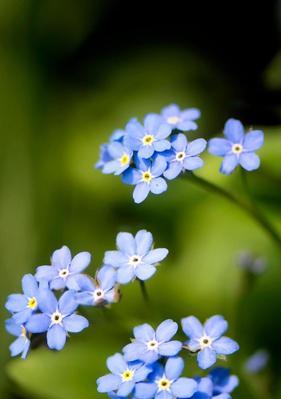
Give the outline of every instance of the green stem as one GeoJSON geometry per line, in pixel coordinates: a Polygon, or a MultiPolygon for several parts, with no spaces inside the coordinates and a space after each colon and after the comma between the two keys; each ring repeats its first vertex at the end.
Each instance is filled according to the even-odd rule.
{"type": "Polygon", "coordinates": [[[252,201],[250,205],[246,202],[235,196],[221,187],[202,178],[192,173],[185,174],[189,180],[195,184],[200,186],[205,189],[209,191],[219,195],[227,199],[234,204],[243,210],[257,222],[267,233],[276,244],[281,248],[281,239],[279,234],[268,220],[259,210],[255,205],[254,207],[252,201]]]}
{"type": "Polygon", "coordinates": [[[143,298],[145,302],[149,302],[149,297],[146,286],[144,281],[140,280],[139,281],[141,290],[143,298]]]}

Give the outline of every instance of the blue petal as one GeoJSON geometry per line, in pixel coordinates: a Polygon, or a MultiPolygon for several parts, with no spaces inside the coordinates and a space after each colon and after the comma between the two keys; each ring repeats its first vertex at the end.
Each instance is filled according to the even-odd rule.
{"type": "Polygon", "coordinates": [[[212,380],[208,377],[203,377],[205,378],[201,378],[198,384],[198,386],[197,388],[199,392],[205,393],[209,396],[207,397],[212,397],[213,389],[213,384],[212,380]]]}
{"type": "Polygon", "coordinates": [[[124,172],[122,176],[122,180],[124,184],[133,185],[135,185],[141,181],[142,176],[140,172],[137,169],[133,168],[129,168],[124,172]]]}
{"type": "Polygon", "coordinates": [[[137,254],[142,256],[147,254],[151,248],[153,243],[153,237],[151,233],[145,230],[141,230],[139,231],[138,231],[135,237],[136,246],[137,252],[137,254]]]}
{"type": "Polygon", "coordinates": [[[208,152],[213,155],[222,156],[224,156],[231,151],[232,147],[232,143],[230,141],[223,138],[212,138],[214,139],[210,139],[208,143],[208,152]]]}
{"type": "Polygon", "coordinates": [[[147,132],[152,135],[155,135],[157,132],[161,123],[162,119],[158,114],[156,114],[150,113],[152,114],[148,114],[144,119],[144,127],[147,132]]]}
{"type": "Polygon", "coordinates": [[[34,333],[42,333],[47,331],[50,325],[51,321],[49,317],[47,315],[43,314],[35,314],[31,316],[26,324],[26,328],[29,332],[34,333]]]}
{"type": "Polygon", "coordinates": [[[17,324],[21,325],[27,322],[31,315],[32,315],[33,311],[32,309],[28,308],[13,315],[12,317],[17,324]]]}
{"type": "Polygon", "coordinates": [[[54,313],[57,309],[57,300],[54,294],[51,290],[47,289],[39,289],[38,299],[38,303],[40,310],[44,313],[50,314],[54,313]]]}
{"type": "Polygon", "coordinates": [[[187,148],[186,153],[191,156],[195,156],[201,153],[205,150],[207,143],[205,139],[200,138],[195,140],[194,140],[188,144],[187,148]]]}
{"type": "Polygon", "coordinates": [[[105,164],[102,170],[103,173],[106,174],[111,174],[116,173],[120,165],[120,162],[117,160],[112,160],[106,163],[105,164]]]}
{"type": "Polygon", "coordinates": [[[182,373],[182,372],[184,368],[184,362],[182,358],[178,357],[172,357],[168,359],[165,366],[165,374],[168,379],[173,380],[177,379],[182,373]]]}
{"type": "Polygon", "coordinates": [[[173,148],[178,152],[185,152],[187,145],[187,140],[186,136],[182,133],[178,134],[176,134],[171,136],[171,143],[173,148]]]}
{"type": "Polygon", "coordinates": [[[138,169],[142,171],[148,171],[146,170],[151,169],[151,164],[152,164],[150,160],[141,158],[139,156],[135,156],[134,159],[135,164],[138,169]]]}
{"type": "Polygon", "coordinates": [[[109,265],[115,268],[117,268],[127,263],[128,261],[128,257],[121,252],[119,251],[106,251],[105,254],[103,261],[103,262],[105,265],[109,265]]]}
{"type": "Polygon", "coordinates": [[[136,203],[140,203],[144,201],[147,197],[150,191],[150,187],[149,184],[143,182],[136,185],[133,194],[133,198],[135,202],[136,203]]]}
{"type": "Polygon", "coordinates": [[[185,121],[182,121],[178,123],[177,124],[177,128],[182,131],[185,131],[196,130],[198,126],[195,122],[191,121],[187,121],[189,120],[185,121]]]}
{"type": "Polygon", "coordinates": [[[154,147],[155,151],[160,152],[162,152],[170,149],[171,147],[171,143],[169,141],[165,140],[159,140],[154,143],[154,147]]]}
{"type": "Polygon", "coordinates": [[[119,250],[124,254],[130,255],[131,256],[135,254],[136,252],[136,245],[135,240],[132,234],[131,233],[123,232],[119,232],[116,238],[116,245],[119,250]]]}
{"type": "Polygon", "coordinates": [[[28,349],[29,351],[30,342],[25,336],[21,336],[13,342],[9,347],[11,354],[12,357],[14,357],[24,352],[25,352],[25,355],[22,355],[25,357],[27,353],[28,349]]]}
{"type": "Polygon", "coordinates": [[[105,393],[113,391],[117,389],[121,383],[121,379],[120,377],[116,375],[109,374],[102,377],[100,377],[97,381],[98,386],[97,388],[98,392],[103,393],[105,393]]]}
{"type": "Polygon", "coordinates": [[[103,290],[107,290],[111,289],[114,285],[116,281],[116,270],[112,267],[107,266],[103,266],[98,272],[96,276],[97,279],[99,283],[99,285],[103,290]]]}
{"type": "Polygon", "coordinates": [[[217,339],[224,334],[228,327],[228,323],[227,322],[223,317],[219,315],[215,315],[207,320],[204,325],[204,328],[207,335],[213,339],[217,339]]]}
{"type": "Polygon", "coordinates": [[[164,177],[170,180],[175,179],[180,174],[183,169],[183,166],[181,162],[174,161],[169,164],[167,169],[164,173],[164,177]]]}
{"type": "Polygon", "coordinates": [[[204,370],[212,366],[216,361],[216,351],[209,348],[205,348],[199,352],[197,358],[198,366],[202,369],[204,370]]]}
{"type": "Polygon", "coordinates": [[[190,317],[183,318],[181,322],[182,323],[182,327],[184,332],[189,338],[193,339],[198,339],[202,337],[204,333],[202,324],[200,322],[197,318],[193,316],[188,316],[190,317]]]}
{"type": "Polygon", "coordinates": [[[81,274],[75,274],[68,276],[66,280],[66,287],[70,290],[78,291],[82,288],[80,288],[81,278],[83,278],[83,275],[81,274]]]}
{"type": "Polygon", "coordinates": [[[128,367],[128,366],[124,359],[122,355],[118,353],[114,354],[116,355],[110,356],[107,360],[107,366],[110,371],[114,374],[119,375],[123,373],[128,367]]]}
{"type": "Polygon", "coordinates": [[[27,274],[23,277],[22,282],[22,287],[24,294],[28,297],[33,298],[31,297],[36,297],[38,292],[38,284],[34,276],[30,274],[27,274]]]}
{"type": "Polygon", "coordinates": [[[136,339],[141,342],[146,342],[154,339],[155,337],[155,333],[154,329],[148,324],[146,323],[135,327],[133,331],[136,339]]]}
{"type": "Polygon", "coordinates": [[[125,130],[120,129],[116,129],[112,134],[110,138],[110,142],[119,141],[121,141],[124,137],[126,134],[125,130]]]}
{"type": "Polygon", "coordinates": [[[85,292],[80,292],[76,294],[75,298],[78,304],[81,305],[89,306],[93,306],[95,305],[95,301],[93,296],[93,292],[91,291],[83,291],[85,292]]]}
{"type": "MultiPolygon", "coordinates": [[[[144,127],[136,120],[132,120],[126,125],[126,129],[125,129],[128,135],[127,137],[131,137],[139,139],[141,139],[145,134],[146,133],[144,127]]],[[[124,142],[125,142],[126,145],[126,139],[124,142]]],[[[135,150],[134,147],[133,149],[135,150]]]]}
{"type": "Polygon", "coordinates": [[[171,393],[167,391],[161,391],[157,393],[155,397],[155,399],[173,399],[173,397],[172,393],[171,393]]]}
{"type": "Polygon", "coordinates": [[[193,156],[191,157],[186,157],[183,162],[184,168],[187,170],[195,170],[203,166],[204,164],[203,160],[199,157],[197,156],[193,156]]]}
{"type": "Polygon", "coordinates": [[[151,168],[151,172],[154,177],[158,177],[162,175],[165,170],[167,166],[167,162],[166,162],[164,157],[158,156],[160,157],[156,157],[155,161],[153,163],[151,168]]]}
{"type": "Polygon", "coordinates": [[[126,397],[133,391],[135,384],[133,381],[127,381],[129,382],[125,382],[121,383],[121,384],[117,392],[117,395],[122,397],[126,397]]]}
{"type": "Polygon", "coordinates": [[[75,273],[79,273],[89,266],[88,265],[91,261],[91,254],[88,252],[80,252],[72,259],[71,264],[69,268],[70,272],[75,273]]]}
{"type": "Polygon", "coordinates": [[[239,345],[233,340],[227,337],[223,337],[213,342],[212,346],[218,354],[224,355],[228,355],[233,353],[239,350],[239,345]]]}
{"type": "Polygon", "coordinates": [[[195,108],[188,108],[190,109],[183,110],[181,113],[181,118],[185,120],[194,120],[198,119],[201,115],[201,113],[199,109],[195,108]]]}
{"type": "Polygon", "coordinates": [[[143,259],[143,262],[147,264],[155,264],[162,261],[165,257],[166,258],[169,252],[166,248],[159,248],[151,250],[143,259]]]}
{"type": "Polygon", "coordinates": [[[258,351],[248,358],[245,364],[245,368],[247,372],[255,374],[256,373],[260,372],[267,364],[269,360],[269,353],[265,350],[258,350],[258,351]]]}
{"type": "Polygon", "coordinates": [[[126,284],[133,280],[135,277],[134,267],[130,265],[119,268],[117,271],[117,274],[116,279],[119,284],[126,284]]]}
{"type": "Polygon", "coordinates": [[[9,295],[6,303],[5,306],[8,311],[12,313],[21,311],[26,308],[28,302],[26,297],[24,295],[20,294],[13,294],[9,295]]]}
{"type": "Polygon", "coordinates": [[[53,290],[61,290],[65,288],[66,286],[66,280],[60,277],[56,277],[55,279],[50,282],[50,289],[53,290]]]}
{"type": "Polygon", "coordinates": [[[258,169],[260,165],[260,161],[259,156],[252,152],[244,152],[246,153],[242,153],[239,158],[239,162],[242,167],[248,171],[252,171],[258,169]]]}
{"type": "Polygon", "coordinates": [[[55,267],[59,269],[62,268],[66,268],[70,265],[71,259],[71,253],[68,247],[67,246],[63,246],[63,247],[53,252],[52,259],[51,258],[52,263],[55,267]]]}
{"type": "Polygon", "coordinates": [[[156,269],[154,266],[147,264],[141,264],[135,268],[135,274],[137,278],[143,281],[144,281],[148,279],[154,275],[156,271],[156,269]]]}
{"type": "Polygon", "coordinates": [[[145,159],[151,158],[154,152],[154,146],[152,145],[141,145],[141,146],[138,152],[138,156],[145,159]]]}
{"type": "Polygon", "coordinates": [[[197,388],[197,384],[196,381],[190,378],[180,378],[172,384],[171,389],[172,392],[175,397],[180,398],[189,398],[195,393],[197,388]]]}
{"type": "Polygon", "coordinates": [[[78,305],[75,299],[75,292],[71,290],[67,291],[60,297],[58,304],[58,307],[60,311],[63,315],[67,315],[71,314],[77,309],[78,305]]]}
{"type": "Polygon", "coordinates": [[[84,317],[79,315],[73,314],[73,315],[66,317],[63,320],[63,325],[66,331],[76,333],[81,332],[81,331],[89,326],[89,324],[88,320],[84,317]]]}
{"type": "Polygon", "coordinates": [[[152,367],[151,366],[143,365],[135,369],[134,377],[134,381],[137,382],[139,382],[144,381],[151,372],[152,371],[152,367]]]}
{"type": "Polygon", "coordinates": [[[164,107],[161,112],[164,117],[177,116],[181,115],[180,114],[180,110],[179,106],[175,104],[171,104],[171,105],[164,107]]]}
{"type": "Polygon", "coordinates": [[[135,389],[135,397],[137,398],[146,399],[150,399],[154,398],[154,396],[157,390],[157,388],[156,384],[152,383],[137,383],[135,389]]]}
{"type": "Polygon", "coordinates": [[[39,266],[36,270],[36,272],[35,276],[38,281],[43,280],[50,281],[55,278],[55,277],[57,274],[57,272],[55,268],[51,266],[39,266]]]}
{"type": "Polygon", "coordinates": [[[178,354],[181,351],[182,347],[182,343],[179,341],[171,341],[169,342],[165,342],[159,345],[159,349],[158,350],[160,355],[163,356],[174,356],[178,354]]]}
{"type": "Polygon", "coordinates": [[[170,319],[166,319],[168,320],[163,321],[158,327],[156,331],[156,337],[157,341],[164,342],[166,342],[170,340],[177,332],[178,328],[178,324],[172,320],[170,319]]]}
{"type": "Polygon", "coordinates": [[[164,178],[158,177],[159,178],[154,178],[151,182],[150,186],[150,190],[152,193],[157,195],[162,193],[166,191],[168,187],[166,182],[164,178]]]}
{"type": "Polygon", "coordinates": [[[124,347],[123,349],[124,355],[125,360],[129,362],[142,359],[142,356],[147,349],[146,345],[144,343],[136,342],[132,342],[124,347]]]}
{"type": "Polygon", "coordinates": [[[59,350],[63,349],[64,346],[66,341],[66,332],[62,326],[57,324],[55,325],[54,325],[48,330],[47,335],[47,344],[50,349],[59,350]]]}
{"type": "Polygon", "coordinates": [[[170,135],[172,130],[171,126],[167,123],[162,123],[159,127],[159,128],[156,134],[156,138],[159,140],[161,140],[165,139],[170,135]]]}
{"type": "Polygon", "coordinates": [[[263,146],[264,140],[264,134],[262,131],[256,130],[254,130],[249,132],[245,135],[243,145],[244,149],[245,149],[249,151],[254,151],[258,149],[263,146]]]}
{"type": "Polygon", "coordinates": [[[120,142],[116,142],[116,141],[112,143],[108,146],[108,151],[110,155],[113,159],[119,158],[123,155],[125,148],[120,142]]]}
{"type": "Polygon", "coordinates": [[[5,327],[8,333],[17,337],[21,334],[22,330],[22,328],[21,326],[16,324],[14,320],[12,318],[5,320],[5,327]]]}
{"type": "Polygon", "coordinates": [[[244,136],[244,129],[242,123],[238,120],[234,119],[230,119],[225,123],[224,130],[224,134],[228,140],[229,140],[233,143],[241,143],[242,140],[244,136]]]}
{"type": "Polygon", "coordinates": [[[220,172],[224,174],[228,175],[232,173],[236,167],[238,165],[239,161],[236,155],[226,155],[223,160],[222,164],[220,168],[220,172]]]}

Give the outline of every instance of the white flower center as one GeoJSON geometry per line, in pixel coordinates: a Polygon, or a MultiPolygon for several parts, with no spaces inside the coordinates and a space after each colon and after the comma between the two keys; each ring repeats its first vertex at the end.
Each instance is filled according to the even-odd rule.
{"type": "Polygon", "coordinates": [[[186,155],[184,151],[180,151],[182,152],[177,152],[176,155],[176,160],[181,162],[185,159],[186,155]]]}
{"type": "Polygon", "coordinates": [[[148,170],[143,172],[142,173],[142,181],[146,183],[150,183],[153,177],[150,171],[148,170]]]}
{"type": "Polygon", "coordinates": [[[147,347],[148,350],[152,351],[156,351],[158,348],[159,344],[156,340],[153,340],[149,341],[146,343],[147,347]]]}
{"type": "Polygon", "coordinates": [[[240,154],[243,150],[243,146],[241,144],[237,143],[238,144],[233,144],[232,147],[232,152],[235,154],[240,154]]]}
{"type": "Polygon", "coordinates": [[[58,311],[54,312],[51,316],[51,320],[52,324],[61,324],[61,323],[63,319],[63,315],[59,312],[58,311]]]}
{"type": "Polygon", "coordinates": [[[93,292],[94,301],[96,302],[100,302],[99,301],[103,300],[104,296],[104,291],[102,289],[98,288],[93,292]]]}
{"type": "Polygon", "coordinates": [[[167,122],[170,124],[176,124],[180,122],[181,122],[181,118],[178,116],[171,116],[167,118],[167,122]]]}
{"type": "Polygon", "coordinates": [[[142,260],[142,257],[138,255],[134,255],[130,257],[129,260],[129,264],[135,267],[136,266],[140,264],[142,260]]]}
{"type": "Polygon", "coordinates": [[[70,274],[68,269],[66,268],[62,269],[60,269],[59,272],[59,277],[64,278],[62,279],[66,279],[69,275],[70,274]]]}
{"type": "Polygon", "coordinates": [[[159,391],[169,391],[170,389],[170,388],[172,381],[164,377],[162,377],[162,378],[157,381],[156,381],[158,388],[159,391]]]}
{"type": "Polygon", "coordinates": [[[153,135],[147,134],[142,138],[142,142],[144,146],[151,145],[153,144],[151,143],[153,143],[155,139],[153,135]]]}
{"type": "Polygon", "coordinates": [[[126,370],[121,374],[122,382],[127,382],[132,380],[134,376],[134,372],[136,372],[132,369],[128,369],[126,370]]]}
{"type": "Polygon", "coordinates": [[[205,335],[204,336],[200,338],[199,343],[201,349],[203,349],[211,346],[212,344],[212,340],[209,336],[205,335]]]}

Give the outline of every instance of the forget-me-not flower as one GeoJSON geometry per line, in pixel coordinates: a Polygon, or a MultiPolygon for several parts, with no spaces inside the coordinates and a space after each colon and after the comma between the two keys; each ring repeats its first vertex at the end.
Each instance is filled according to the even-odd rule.
{"type": "Polygon", "coordinates": [[[160,356],[168,357],[177,355],[182,348],[182,342],[174,340],[170,341],[177,332],[178,328],[177,323],[169,319],[161,323],[155,331],[149,324],[144,324],[134,328],[134,341],[123,348],[124,356],[127,361],[131,361],[140,360],[146,363],[152,363],[158,360],[160,356]]]}
{"type": "Polygon", "coordinates": [[[239,384],[239,380],[237,376],[235,375],[231,375],[230,372],[230,368],[218,367],[214,369],[209,373],[209,377],[211,378],[213,385],[213,394],[216,398],[216,395],[224,394],[228,394],[232,392],[239,384]]]}
{"type": "Polygon", "coordinates": [[[34,314],[30,317],[26,325],[27,330],[32,333],[43,333],[47,331],[47,344],[50,349],[61,350],[64,346],[66,341],[67,333],[70,332],[77,333],[89,326],[88,320],[82,316],[74,313],[78,306],[75,297],[76,292],[72,290],[67,291],[57,300],[53,292],[48,289],[40,289],[39,294],[39,300],[38,305],[42,313],[34,314]]]}
{"type": "Polygon", "coordinates": [[[87,268],[91,260],[91,254],[88,252],[81,252],[72,258],[70,250],[67,246],[63,246],[63,247],[55,251],[54,252],[51,258],[51,266],[40,266],[37,268],[35,276],[38,281],[49,281],[51,289],[58,290],[66,288],[70,289],[79,290],[79,287],[77,283],[77,278],[83,270],[87,268]]]}
{"type": "Polygon", "coordinates": [[[141,159],[137,157],[135,159],[136,168],[130,168],[124,172],[123,177],[123,182],[126,184],[135,185],[133,196],[135,203],[140,203],[144,201],[147,197],[150,192],[157,195],[162,193],[167,190],[167,184],[165,180],[162,176],[167,166],[167,163],[164,157],[160,156],[151,161],[146,159],[141,159]]]}
{"type": "Polygon", "coordinates": [[[25,359],[28,353],[30,346],[30,340],[28,336],[28,333],[24,325],[20,325],[15,322],[13,318],[9,318],[11,319],[6,320],[5,325],[6,329],[9,333],[18,338],[9,346],[10,352],[12,357],[19,355],[21,355],[21,359],[25,359]]]}
{"type": "Polygon", "coordinates": [[[135,397],[141,399],[166,399],[189,398],[194,394],[197,388],[197,383],[194,379],[182,377],[181,376],[184,366],[183,360],[179,357],[170,357],[166,363],[165,368],[160,364],[156,363],[154,366],[154,372],[149,378],[150,382],[146,382],[137,384],[135,390],[135,397]]]}
{"type": "Polygon", "coordinates": [[[235,119],[230,119],[225,123],[224,132],[225,138],[214,138],[209,141],[208,150],[211,154],[223,157],[224,158],[220,169],[221,172],[227,175],[231,174],[238,165],[248,171],[252,171],[258,169],[260,165],[260,158],[254,153],[263,145],[264,139],[264,135],[262,131],[258,130],[252,130],[245,134],[244,128],[241,122],[235,119]]]}
{"type": "Polygon", "coordinates": [[[183,171],[188,170],[192,171],[197,169],[203,166],[204,164],[203,160],[199,156],[205,149],[207,144],[205,140],[201,138],[194,140],[188,143],[186,136],[181,133],[171,136],[172,153],[170,157],[167,169],[164,173],[164,177],[170,180],[175,178],[183,171]]]}
{"type": "Polygon", "coordinates": [[[251,374],[256,374],[262,371],[267,365],[269,361],[269,355],[268,351],[262,349],[257,351],[254,354],[249,357],[245,363],[244,367],[247,372],[251,374]]]}
{"type": "Polygon", "coordinates": [[[168,250],[165,248],[152,249],[153,243],[153,237],[151,233],[145,230],[140,230],[135,237],[129,233],[122,232],[118,234],[116,239],[117,251],[106,251],[104,259],[104,264],[109,265],[117,269],[117,274],[116,278],[118,283],[125,284],[131,281],[135,278],[137,278],[144,281],[150,278],[156,271],[156,265],[168,255],[168,250]]]}
{"type": "Polygon", "coordinates": [[[94,306],[104,304],[109,304],[117,301],[119,297],[118,289],[116,287],[116,271],[113,267],[107,266],[103,266],[97,273],[95,279],[93,279],[86,275],[81,276],[78,283],[80,287],[81,291],[76,294],[76,299],[79,304],[82,305],[94,306]]]}
{"type": "Polygon", "coordinates": [[[137,382],[143,381],[147,378],[148,374],[152,371],[150,367],[146,366],[140,362],[127,363],[121,354],[117,353],[107,359],[107,366],[111,373],[101,377],[97,380],[98,388],[98,392],[103,393],[114,393],[118,396],[122,397],[126,397],[131,394],[135,387],[137,382]]]}
{"type": "Polygon", "coordinates": [[[24,324],[29,318],[32,314],[32,313],[36,311],[38,307],[38,283],[33,275],[27,273],[22,279],[22,286],[23,294],[13,294],[9,295],[7,301],[5,305],[6,309],[14,315],[12,317],[17,324],[20,325],[24,324]]]}
{"type": "Polygon", "coordinates": [[[129,122],[126,127],[127,134],[124,138],[124,144],[130,149],[138,152],[138,157],[147,159],[151,158],[154,152],[162,152],[170,148],[171,145],[167,138],[171,133],[171,129],[170,125],[164,122],[162,118],[158,115],[154,114],[148,114],[144,120],[144,125],[143,125],[134,119],[129,122]]]}
{"type": "Polygon", "coordinates": [[[200,117],[200,111],[195,108],[186,109],[181,111],[178,105],[172,104],[162,109],[161,114],[165,121],[167,123],[174,129],[179,129],[177,130],[185,131],[196,130],[198,126],[194,121],[200,117]]]}
{"type": "Polygon", "coordinates": [[[111,159],[105,163],[103,169],[102,168],[103,173],[108,174],[114,173],[115,175],[119,175],[123,173],[127,168],[129,168],[133,152],[121,144],[120,142],[116,141],[117,142],[110,143],[107,148],[108,154],[110,155],[111,159]]]}
{"type": "Polygon", "coordinates": [[[227,322],[221,315],[215,315],[207,320],[203,326],[196,317],[192,316],[182,319],[182,326],[184,333],[190,338],[187,342],[188,348],[193,352],[198,352],[197,359],[199,367],[203,369],[206,369],[212,366],[216,361],[218,355],[228,355],[234,353],[239,349],[239,345],[233,340],[227,337],[222,336],[229,326],[227,322]]]}

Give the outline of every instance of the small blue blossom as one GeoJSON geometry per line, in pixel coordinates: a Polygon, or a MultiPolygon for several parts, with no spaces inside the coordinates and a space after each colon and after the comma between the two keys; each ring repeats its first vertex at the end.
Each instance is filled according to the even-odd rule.
{"type": "Polygon", "coordinates": [[[120,142],[122,143],[124,139],[124,138],[126,135],[127,134],[125,130],[120,129],[116,129],[112,134],[110,138],[110,142],[120,142]]]}
{"type": "Polygon", "coordinates": [[[182,343],[175,340],[171,341],[172,337],[177,333],[178,327],[177,323],[172,320],[166,320],[161,323],[155,331],[149,324],[144,324],[134,328],[134,341],[123,348],[124,356],[127,361],[131,361],[140,360],[146,363],[152,363],[158,360],[161,356],[168,357],[177,355],[182,348],[182,343]]]}
{"type": "Polygon", "coordinates": [[[27,355],[30,348],[30,340],[28,336],[28,333],[24,325],[20,325],[15,322],[13,318],[9,318],[11,319],[6,320],[5,324],[6,330],[11,334],[18,338],[10,345],[9,349],[12,357],[20,355],[22,359],[25,359],[27,355]]]}
{"type": "Polygon", "coordinates": [[[224,157],[220,170],[220,172],[227,175],[231,174],[238,165],[248,171],[252,171],[258,169],[260,165],[260,159],[255,153],[255,151],[262,147],[264,140],[264,135],[262,131],[258,130],[252,130],[245,134],[244,128],[241,122],[235,119],[230,119],[225,123],[224,132],[225,138],[214,138],[209,141],[208,150],[211,154],[224,157]]]}
{"type": "Polygon", "coordinates": [[[181,131],[185,131],[196,130],[198,126],[194,121],[200,117],[200,112],[197,108],[192,108],[181,111],[177,105],[173,104],[162,109],[161,113],[166,123],[168,123],[173,129],[177,129],[181,131]]]}
{"type": "Polygon", "coordinates": [[[97,273],[95,279],[93,279],[88,276],[84,275],[79,279],[78,283],[82,292],[76,293],[76,299],[78,304],[91,306],[104,305],[116,302],[119,298],[118,290],[116,287],[116,271],[113,267],[103,266],[97,273]]]}
{"type": "Polygon", "coordinates": [[[211,378],[213,385],[213,394],[216,398],[216,395],[224,394],[228,394],[232,392],[239,384],[239,380],[237,376],[236,375],[232,375],[230,374],[230,370],[227,368],[222,367],[218,367],[214,369],[209,373],[209,377],[211,378]]]}
{"type": "Polygon", "coordinates": [[[214,384],[211,377],[210,376],[197,379],[198,383],[197,391],[192,397],[192,399],[231,399],[231,397],[228,392],[221,392],[219,393],[214,390],[214,384]]]}
{"type": "Polygon", "coordinates": [[[245,369],[248,373],[252,374],[256,374],[260,372],[267,366],[269,359],[269,353],[265,350],[257,350],[253,355],[249,357],[245,363],[245,369]]]}
{"type": "Polygon", "coordinates": [[[72,258],[70,250],[67,246],[63,246],[62,248],[55,251],[52,256],[50,266],[40,266],[37,268],[35,276],[38,281],[46,281],[50,283],[50,288],[56,290],[60,290],[66,288],[70,289],[79,290],[79,287],[77,283],[77,278],[83,270],[87,268],[91,260],[91,254],[88,252],[81,252],[72,258]]]}
{"type": "Polygon", "coordinates": [[[103,169],[102,168],[103,173],[108,174],[114,173],[115,175],[119,175],[123,173],[130,165],[131,160],[133,153],[132,151],[125,147],[119,142],[116,141],[108,145],[107,149],[109,156],[110,154],[111,159],[104,164],[103,169]]]}
{"type": "Polygon", "coordinates": [[[227,337],[222,336],[228,327],[227,321],[222,316],[216,315],[207,320],[203,326],[196,317],[192,316],[182,319],[182,327],[184,332],[189,338],[187,344],[190,351],[198,352],[197,359],[198,364],[201,369],[206,369],[212,366],[216,361],[218,355],[228,355],[236,352],[239,348],[238,344],[233,340],[227,337]]]}
{"type": "Polygon", "coordinates": [[[137,383],[143,381],[147,378],[148,374],[152,371],[150,367],[144,365],[140,362],[127,363],[124,359],[122,355],[117,353],[107,359],[107,366],[111,373],[99,378],[97,381],[98,387],[98,392],[103,393],[110,393],[111,395],[116,394],[117,397],[126,397],[132,393],[137,383]]]}
{"type": "Polygon", "coordinates": [[[141,399],[166,399],[189,398],[197,391],[197,383],[194,379],[182,377],[180,377],[183,371],[184,361],[179,357],[168,358],[164,369],[161,364],[156,363],[154,366],[154,371],[149,377],[150,382],[137,383],[135,390],[135,397],[141,399]]]}
{"type": "Polygon", "coordinates": [[[108,151],[108,144],[102,144],[100,147],[100,157],[98,161],[95,165],[96,168],[99,169],[103,170],[103,169],[107,162],[111,161],[112,159],[108,151]]]}
{"type": "Polygon", "coordinates": [[[36,311],[38,307],[38,283],[33,275],[27,273],[22,279],[22,286],[23,294],[15,294],[9,295],[7,301],[5,305],[6,309],[13,314],[12,318],[18,325],[22,325],[28,320],[32,313],[36,311]]]}
{"type": "Polygon", "coordinates": [[[238,253],[237,260],[237,265],[242,269],[246,271],[255,275],[257,275],[261,274],[266,270],[267,264],[266,260],[262,257],[257,257],[253,255],[254,254],[249,251],[240,251],[242,252],[238,253]]]}
{"type": "Polygon", "coordinates": [[[132,120],[127,124],[126,129],[127,134],[124,138],[124,144],[133,151],[137,151],[140,158],[144,158],[146,159],[151,158],[154,152],[162,152],[166,150],[170,149],[171,145],[167,138],[171,133],[171,128],[168,124],[163,122],[162,118],[158,115],[154,114],[148,114],[144,120],[144,126],[136,120],[132,120]]]}
{"type": "Polygon", "coordinates": [[[116,239],[117,251],[106,251],[104,259],[104,264],[109,265],[117,269],[117,274],[116,279],[118,283],[125,284],[136,278],[144,281],[150,278],[156,271],[156,265],[164,259],[168,254],[168,250],[165,248],[152,249],[153,243],[153,237],[151,233],[145,230],[140,230],[135,237],[129,233],[122,232],[118,234],[116,239]]]}
{"type": "Polygon", "coordinates": [[[135,185],[133,196],[135,203],[140,203],[144,201],[147,197],[150,191],[154,194],[158,195],[162,193],[167,190],[167,184],[164,178],[160,176],[164,173],[167,166],[167,163],[163,157],[157,157],[152,161],[149,160],[136,158],[135,160],[136,168],[129,168],[123,175],[123,183],[128,184],[135,185]]]}
{"type": "Polygon", "coordinates": [[[186,136],[181,133],[172,136],[171,138],[172,152],[169,163],[167,169],[164,173],[164,177],[170,180],[175,178],[183,171],[188,170],[192,171],[197,169],[203,166],[204,164],[203,160],[197,155],[201,154],[205,150],[207,142],[203,139],[197,139],[188,143],[186,136]]]}
{"type": "Polygon", "coordinates": [[[53,292],[48,289],[39,289],[39,300],[38,304],[39,308],[42,313],[34,314],[30,317],[26,325],[27,330],[32,333],[42,333],[47,332],[47,344],[50,349],[61,350],[64,346],[66,341],[67,333],[71,332],[76,333],[80,332],[84,329],[89,326],[88,320],[85,317],[75,314],[75,310],[77,309],[78,305],[75,299],[75,291],[70,290],[65,292],[58,301],[53,292]]]}

